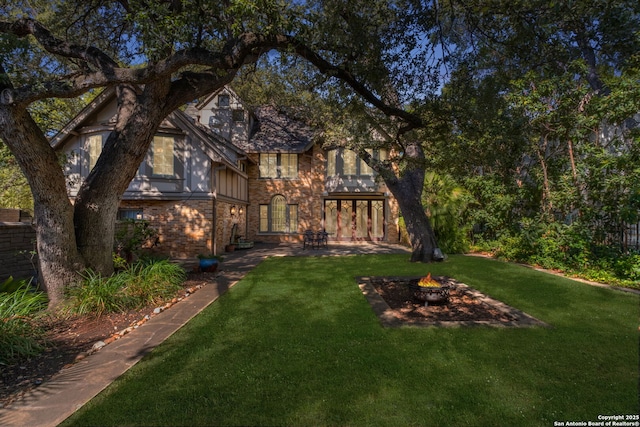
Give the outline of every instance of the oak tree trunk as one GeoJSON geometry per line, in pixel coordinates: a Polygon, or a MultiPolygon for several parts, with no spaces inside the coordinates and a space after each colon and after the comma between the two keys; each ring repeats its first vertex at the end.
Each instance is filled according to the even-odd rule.
{"type": "Polygon", "coordinates": [[[160,79],[146,84],[143,88],[132,85],[121,85],[117,87],[116,94],[118,107],[115,128],[110,134],[95,166],[81,186],[76,199],[74,215],[78,248],[90,268],[104,275],[113,273],[113,252],[116,216],[122,195],[126,190],[148,152],[154,137],[163,120],[179,106],[197,97],[214,91],[229,83],[237,71],[233,69],[225,74],[199,81],[193,80],[188,84],[173,83],[168,79],[160,79]]]}
{"type": "Polygon", "coordinates": [[[140,88],[124,85],[117,88],[118,109],[115,128],[110,134],[96,165],[80,188],[75,205],[75,221],[78,249],[90,268],[104,275],[113,273],[113,262],[112,255],[114,244],[115,222],[121,197],[126,190],[148,152],[155,133],[163,119],[169,114],[163,100],[167,96],[168,82],[156,82],[146,85],[141,94],[136,93],[140,88]]]}
{"type": "Polygon", "coordinates": [[[404,219],[412,249],[411,262],[435,262],[434,251],[437,246],[435,236],[429,220],[422,206],[421,197],[424,184],[425,171],[424,166],[424,154],[418,143],[406,146],[405,155],[408,160],[408,166],[399,177],[393,177],[389,174],[382,174],[387,186],[397,201],[404,219]]]}
{"type": "Polygon", "coordinates": [[[50,309],[56,308],[63,300],[65,287],[79,279],[76,272],[84,270],[84,263],[76,247],[73,220],[73,208],[67,196],[66,183],[62,168],[53,150],[42,132],[25,108],[9,104],[0,106],[0,135],[14,155],[28,181],[34,200],[34,208],[38,258],[39,282],[48,295],[50,309]]]}

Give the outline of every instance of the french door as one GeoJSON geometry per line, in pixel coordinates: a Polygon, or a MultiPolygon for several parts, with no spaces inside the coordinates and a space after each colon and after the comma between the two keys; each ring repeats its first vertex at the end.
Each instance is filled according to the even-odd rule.
{"type": "Polygon", "coordinates": [[[334,240],[383,240],[385,230],[384,226],[385,218],[384,200],[358,199],[326,199],[324,203],[324,215],[325,229],[334,240]]]}

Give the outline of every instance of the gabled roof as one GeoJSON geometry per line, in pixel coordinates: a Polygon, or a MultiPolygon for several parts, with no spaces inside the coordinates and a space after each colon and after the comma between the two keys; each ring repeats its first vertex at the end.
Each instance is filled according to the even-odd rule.
{"type": "Polygon", "coordinates": [[[75,134],[77,129],[81,127],[88,121],[93,113],[103,108],[112,100],[115,95],[115,90],[112,88],[106,88],[92,101],[88,104],[55,135],[51,138],[50,143],[54,150],[62,146],[67,138],[75,134]]]}
{"type": "Polygon", "coordinates": [[[207,127],[199,123],[191,116],[179,110],[175,110],[170,116],[176,120],[175,124],[187,132],[191,132],[197,137],[196,139],[203,142],[206,148],[205,151],[211,159],[218,162],[225,163],[234,168],[238,168],[235,159],[245,157],[247,153],[218,135],[207,127]]]}
{"type": "MultiPolygon", "coordinates": [[[[161,125],[159,131],[164,127],[176,127],[184,132],[193,134],[195,141],[199,141],[204,144],[203,149],[208,156],[214,161],[226,164],[234,169],[238,168],[236,159],[247,156],[245,152],[212,132],[206,127],[196,122],[187,114],[179,110],[175,110],[167,116],[161,125]]],[[[68,138],[79,134],[78,130],[90,123],[95,113],[108,106],[115,96],[115,90],[107,88],[82,110],[51,139],[50,143],[55,150],[63,147],[68,138]]],[[[112,121],[100,125],[110,125],[112,121]]]]}
{"type": "Polygon", "coordinates": [[[197,110],[201,110],[209,104],[213,98],[222,92],[224,92],[234,98],[236,102],[240,104],[246,108],[245,104],[235,91],[234,91],[228,86],[223,86],[223,87],[211,93],[205,97],[199,100],[194,106],[197,110]]]}
{"type": "Polygon", "coordinates": [[[276,107],[268,105],[256,108],[254,114],[257,119],[248,142],[244,142],[238,145],[245,151],[249,153],[272,152],[302,153],[306,151],[315,143],[316,133],[312,128],[305,123],[292,117],[276,107]]]}

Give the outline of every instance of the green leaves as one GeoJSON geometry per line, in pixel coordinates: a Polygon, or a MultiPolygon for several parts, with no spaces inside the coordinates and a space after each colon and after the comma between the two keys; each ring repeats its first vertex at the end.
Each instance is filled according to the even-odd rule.
{"type": "Polygon", "coordinates": [[[86,271],[83,275],[83,280],[80,285],[69,289],[69,300],[67,304],[67,310],[72,313],[80,315],[92,315],[98,317],[104,313],[124,311],[133,308],[140,308],[150,304],[159,303],[175,295],[186,277],[186,273],[181,267],[166,260],[152,260],[148,261],[140,261],[129,266],[123,271],[108,277],[104,277],[92,271],[86,271]]]}
{"type": "Polygon", "coordinates": [[[0,366],[13,361],[21,357],[37,354],[41,347],[38,341],[41,332],[35,321],[36,316],[46,308],[46,296],[41,292],[36,292],[26,281],[19,281],[17,288],[7,292],[0,292],[0,366]]]}

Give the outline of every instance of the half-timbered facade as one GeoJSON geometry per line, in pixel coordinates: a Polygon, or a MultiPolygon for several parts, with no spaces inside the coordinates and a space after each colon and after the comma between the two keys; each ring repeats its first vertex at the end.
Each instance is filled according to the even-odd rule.
{"type": "MultiPolygon", "coordinates": [[[[250,111],[232,90],[225,88],[168,115],[160,127],[146,157],[122,198],[118,219],[145,219],[159,232],[158,251],[175,258],[188,258],[203,252],[221,253],[225,245],[239,237],[231,235],[232,229],[246,240],[261,242],[300,242],[304,230],[326,231],[332,241],[398,241],[398,205],[376,178],[374,172],[352,152],[346,149],[324,150],[314,130],[271,105],[250,111]]],[[[114,94],[106,90],[52,139],[55,150],[65,154],[70,198],[75,197],[82,181],[94,165],[113,126],[116,109],[114,94]]],[[[371,152],[376,157],[384,157],[385,152],[371,152]]]]}

